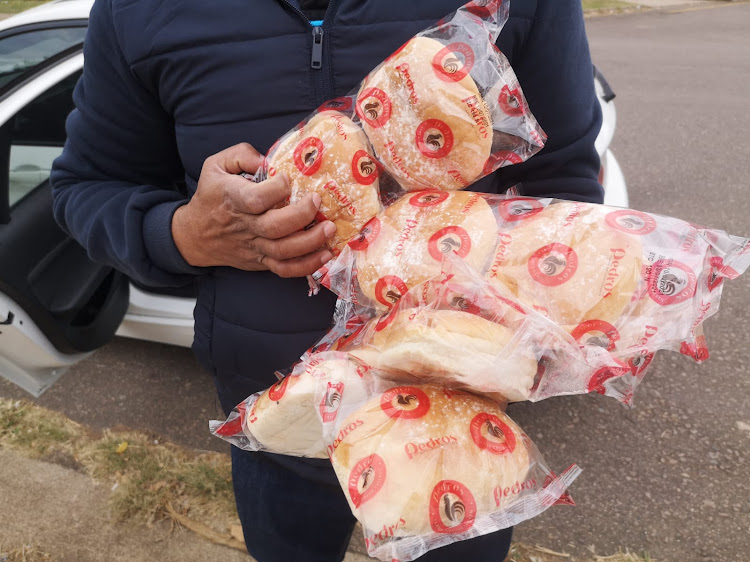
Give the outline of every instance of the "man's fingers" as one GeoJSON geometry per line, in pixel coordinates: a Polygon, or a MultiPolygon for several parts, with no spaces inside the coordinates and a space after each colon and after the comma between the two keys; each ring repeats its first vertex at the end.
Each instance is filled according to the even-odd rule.
{"type": "Polygon", "coordinates": [[[335,233],[335,225],[330,221],[325,221],[306,231],[298,231],[294,233],[277,240],[273,240],[262,238],[256,238],[254,242],[255,249],[265,256],[279,260],[286,260],[299,257],[313,252],[324,246],[327,239],[335,233]]]}
{"type": "Polygon", "coordinates": [[[300,257],[284,260],[280,260],[269,257],[263,258],[263,265],[267,267],[271,271],[281,277],[302,277],[310,275],[331,259],[332,255],[329,250],[320,250],[313,253],[300,257]]]}
{"type": "Polygon", "coordinates": [[[254,174],[263,161],[263,156],[251,145],[247,143],[241,143],[228,148],[210,157],[206,162],[217,166],[222,170],[230,174],[239,174],[243,172],[254,174]]]}
{"type": "Polygon", "coordinates": [[[226,176],[224,183],[225,194],[231,198],[232,204],[237,211],[249,215],[261,215],[280,204],[284,203],[290,196],[291,190],[285,176],[280,174],[260,183],[254,183],[240,176],[226,176]]]}
{"type": "Polygon", "coordinates": [[[273,209],[256,218],[252,226],[255,234],[264,238],[275,240],[289,235],[303,229],[315,219],[320,205],[321,199],[319,194],[314,193],[307,195],[295,204],[278,209],[273,209]]]}

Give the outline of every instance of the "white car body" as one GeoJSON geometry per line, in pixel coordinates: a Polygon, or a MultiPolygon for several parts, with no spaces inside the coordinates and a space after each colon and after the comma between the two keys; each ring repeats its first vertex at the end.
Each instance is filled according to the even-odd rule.
{"type": "MultiPolygon", "coordinates": [[[[0,342],[0,373],[36,396],[40,395],[70,366],[84,357],[89,353],[64,354],[58,351],[29,316],[23,316],[19,306],[0,292],[0,325],[5,317],[12,319],[15,312],[16,322],[0,326],[4,335],[0,342]]],[[[116,334],[121,336],[188,347],[192,344],[194,299],[161,295],[148,292],[130,284],[130,305],[116,334]]],[[[604,117],[604,123],[596,143],[603,169],[600,178],[605,188],[605,204],[623,207],[628,205],[627,190],[621,170],[609,147],[616,124],[615,104],[606,101],[602,84],[597,81],[596,86],[604,117]]],[[[79,52],[45,69],[42,74],[13,91],[0,101],[0,127],[28,103],[51,87],[77,72],[83,67],[83,54],[79,52]]],[[[93,0],[57,0],[16,15],[0,22],[0,33],[24,26],[71,20],[87,20],[93,0]]],[[[23,147],[11,154],[10,172],[13,185],[21,187],[38,184],[48,177],[52,162],[62,148],[23,147]]],[[[11,187],[11,202],[14,195],[11,187]]]]}

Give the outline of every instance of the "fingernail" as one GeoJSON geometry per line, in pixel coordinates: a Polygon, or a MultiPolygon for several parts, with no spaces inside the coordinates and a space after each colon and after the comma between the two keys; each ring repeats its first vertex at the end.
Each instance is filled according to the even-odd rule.
{"type": "Polygon", "coordinates": [[[324,225],[324,232],[326,236],[326,237],[330,237],[334,235],[336,231],[336,227],[334,223],[329,221],[324,225]]]}
{"type": "Polygon", "coordinates": [[[321,203],[321,196],[317,193],[313,193],[312,198],[313,203],[316,208],[319,208],[321,203]]]}
{"type": "Polygon", "coordinates": [[[324,264],[331,260],[333,257],[332,253],[328,251],[325,251],[321,256],[321,263],[324,264]]]}

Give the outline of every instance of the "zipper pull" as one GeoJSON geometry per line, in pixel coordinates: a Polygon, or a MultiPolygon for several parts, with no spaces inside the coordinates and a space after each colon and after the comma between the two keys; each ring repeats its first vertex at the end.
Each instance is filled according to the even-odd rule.
{"type": "Polygon", "coordinates": [[[312,28],[313,42],[312,48],[311,67],[314,69],[319,69],[322,67],[323,43],[323,31],[321,27],[317,26],[312,28]]]}

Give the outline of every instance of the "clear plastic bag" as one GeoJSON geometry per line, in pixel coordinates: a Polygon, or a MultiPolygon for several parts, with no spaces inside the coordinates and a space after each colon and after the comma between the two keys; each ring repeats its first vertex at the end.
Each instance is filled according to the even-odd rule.
{"type": "MultiPolygon", "coordinates": [[[[358,237],[351,240],[340,256],[318,271],[314,277],[345,300],[380,314],[395,309],[403,296],[429,280],[439,280],[447,259],[458,260],[502,296],[538,314],[569,335],[582,350],[605,350],[612,361],[592,371],[570,371],[570,386],[559,381],[536,399],[560,393],[594,391],[613,396],[627,404],[657,349],[679,351],[701,361],[708,356],[702,323],[718,310],[723,278],[737,278],[750,264],[750,245],[748,240],[669,217],[587,203],[458,192],[425,191],[405,195],[368,223],[358,237]]],[[[575,355],[554,350],[548,354],[537,346],[536,353],[541,370],[555,369],[556,361],[575,355]]],[[[494,298],[486,287],[470,290],[472,300],[494,298]]],[[[464,353],[469,358],[475,350],[469,346],[464,353]]]]}
{"type": "Polygon", "coordinates": [[[223,422],[210,422],[213,433],[244,449],[317,457],[329,457],[350,507],[363,526],[368,553],[383,560],[412,560],[435,548],[509,527],[537,515],[556,503],[572,504],[567,489],[581,471],[575,464],[556,477],[530,439],[492,399],[437,385],[415,385],[393,382],[358,360],[342,352],[326,352],[309,355],[290,374],[268,390],[249,397],[223,422]]]}
{"type": "Polygon", "coordinates": [[[530,112],[514,72],[494,43],[508,17],[508,2],[483,2],[471,2],[411,39],[378,66],[348,95],[328,101],[273,145],[253,180],[257,182],[282,172],[288,175],[292,187],[291,204],[299,201],[306,193],[318,192],[323,200],[316,221],[333,220],[338,230],[328,247],[335,253],[381,209],[381,201],[389,201],[405,189],[461,189],[503,166],[525,161],[544,146],[545,135],[530,112]]]}

